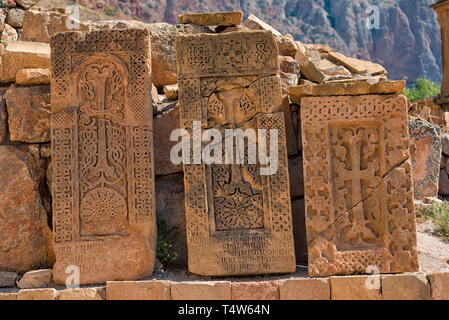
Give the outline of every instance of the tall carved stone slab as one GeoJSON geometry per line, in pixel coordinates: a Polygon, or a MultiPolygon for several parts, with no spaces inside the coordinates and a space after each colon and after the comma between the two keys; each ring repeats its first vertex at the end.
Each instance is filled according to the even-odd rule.
{"type": "MultiPolygon", "coordinates": [[[[244,164],[184,164],[186,202],[185,200],[189,271],[200,275],[240,275],[294,272],[295,264],[284,118],[282,113],[278,112],[282,102],[277,54],[278,50],[271,32],[238,32],[226,34],[186,36],[177,38],[176,44],[178,65],[181,126],[192,134],[194,121],[199,121],[203,129],[216,128],[225,138],[224,129],[235,129],[277,129],[279,134],[278,153],[279,165],[275,175],[260,175],[261,163],[248,164],[246,147],[244,164]]],[[[256,140],[258,147],[261,141],[256,140]]]]}
{"type": "Polygon", "coordinates": [[[407,101],[403,95],[367,95],[359,96],[308,97],[302,99],[301,116],[303,146],[307,236],[308,250],[309,276],[322,276],[371,272],[390,273],[418,271],[418,264],[411,170],[407,116],[407,101]]]}
{"type": "Polygon", "coordinates": [[[155,216],[152,119],[150,64],[151,49],[148,31],[138,29],[60,33],[51,38],[51,55],[52,69],[51,88],[52,96],[51,139],[53,174],[53,224],[56,261],[54,268],[54,281],[64,284],[68,276],[76,274],[70,265],[79,267],[81,283],[100,283],[110,280],[131,280],[150,275],[154,268],[156,235],[155,216]]]}

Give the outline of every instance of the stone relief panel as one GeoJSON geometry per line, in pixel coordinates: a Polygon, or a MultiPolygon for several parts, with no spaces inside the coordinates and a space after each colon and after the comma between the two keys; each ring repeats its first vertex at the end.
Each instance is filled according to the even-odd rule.
{"type": "Polygon", "coordinates": [[[124,30],[58,33],[51,38],[52,76],[51,80],[52,100],[51,137],[53,172],[53,222],[56,263],[54,269],[54,278],[57,283],[65,283],[70,273],[65,273],[68,266],[79,267],[81,283],[100,283],[110,280],[131,280],[150,275],[154,266],[156,237],[155,214],[151,92],[150,41],[148,31],[137,29],[124,30]]]}
{"type": "MultiPolygon", "coordinates": [[[[184,164],[184,176],[189,271],[200,275],[241,275],[294,272],[296,267],[293,243],[292,224],[284,118],[279,110],[282,102],[276,44],[271,32],[236,32],[228,34],[205,34],[179,37],[176,42],[179,82],[180,121],[183,128],[192,134],[194,121],[200,123],[202,129],[216,129],[225,142],[229,137],[226,130],[254,130],[265,129],[267,133],[272,129],[278,129],[278,169],[273,175],[260,175],[260,169],[265,166],[258,160],[254,162],[249,161],[249,142],[258,147],[263,143],[257,135],[246,139],[244,151],[236,146],[235,140],[231,149],[222,148],[221,162],[212,164],[184,164]],[[227,157],[238,156],[243,162],[226,162],[227,157]]],[[[271,141],[268,133],[265,141],[271,141]]],[[[208,143],[202,142],[202,148],[208,143]]]]}
{"type": "Polygon", "coordinates": [[[365,273],[370,265],[383,273],[413,272],[418,270],[415,223],[407,115],[407,101],[405,97],[393,95],[349,96],[303,98],[301,108],[301,116],[303,147],[307,237],[309,261],[309,276],[325,276],[341,274],[365,273]]]}

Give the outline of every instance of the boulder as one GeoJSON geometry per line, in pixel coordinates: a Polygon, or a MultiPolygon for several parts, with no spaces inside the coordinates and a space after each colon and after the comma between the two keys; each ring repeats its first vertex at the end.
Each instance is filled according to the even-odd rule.
{"type": "Polygon", "coordinates": [[[250,14],[247,18],[243,25],[249,29],[252,30],[263,30],[270,31],[274,34],[273,35],[278,37],[282,37],[282,34],[271,26],[264,22],[253,14],[250,14]]]}
{"type": "Polygon", "coordinates": [[[178,98],[178,84],[172,84],[174,85],[170,85],[164,86],[163,90],[165,95],[168,100],[177,100],[178,98]]]}
{"type": "Polygon", "coordinates": [[[17,8],[13,8],[8,11],[8,13],[6,23],[15,28],[22,28],[23,21],[25,12],[25,10],[17,8]]]}
{"type": "Polygon", "coordinates": [[[212,32],[209,28],[201,26],[184,24],[178,25],[173,25],[165,23],[155,23],[147,25],[150,32],[152,52],[152,81],[158,88],[162,88],[167,85],[171,85],[177,83],[176,55],[175,44],[175,40],[177,36],[181,35],[212,32]]]}
{"type": "Polygon", "coordinates": [[[46,84],[50,84],[50,70],[48,69],[37,68],[35,69],[23,69],[19,70],[16,74],[16,83],[19,85],[28,86],[33,85],[46,84]]]}
{"type": "Polygon", "coordinates": [[[0,73],[0,82],[15,82],[17,72],[22,69],[33,68],[50,69],[50,48],[48,44],[38,42],[16,41],[8,43],[4,53],[1,58],[0,73]]]}
{"type": "Polygon", "coordinates": [[[50,284],[52,280],[53,270],[51,269],[42,269],[40,270],[34,270],[26,272],[20,280],[18,281],[17,286],[22,289],[41,288],[46,287],[50,284]]]}
{"type": "Polygon", "coordinates": [[[243,13],[244,12],[238,11],[234,12],[223,12],[203,13],[187,14],[179,15],[178,17],[180,24],[193,24],[205,26],[229,26],[240,25],[242,21],[243,13]]]}
{"type": "Polygon", "coordinates": [[[326,74],[321,71],[318,65],[321,60],[320,55],[318,51],[314,51],[306,52],[303,50],[297,50],[295,57],[300,66],[301,72],[302,75],[309,80],[318,83],[323,83],[327,78],[326,74]]]}
{"type": "Polygon", "coordinates": [[[14,86],[10,87],[6,93],[6,102],[8,113],[8,120],[10,136],[11,141],[31,143],[41,143],[50,141],[50,87],[47,85],[41,85],[39,86],[22,87],[14,86]]]}
{"type": "Polygon", "coordinates": [[[38,3],[41,0],[16,0],[17,4],[18,4],[22,7],[26,9],[30,8],[31,7],[38,3]]]}
{"type": "Polygon", "coordinates": [[[12,271],[21,273],[38,268],[52,267],[54,260],[54,255],[52,245],[52,236],[47,220],[47,214],[43,206],[38,190],[38,183],[35,179],[37,175],[34,160],[30,153],[13,146],[0,146],[0,194],[0,270],[12,271]]]}
{"type": "Polygon", "coordinates": [[[293,58],[289,56],[283,56],[279,55],[278,58],[280,66],[280,73],[281,81],[283,89],[287,89],[291,86],[297,86],[300,75],[300,68],[298,62],[293,58]]]}
{"type": "Polygon", "coordinates": [[[442,150],[443,154],[447,156],[449,156],[449,134],[445,133],[444,132],[441,136],[442,150]]]}
{"type": "Polygon", "coordinates": [[[3,31],[5,25],[7,14],[7,10],[3,8],[1,8],[0,11],[0,32],[4,32],[3,31]]]}
{"type": "Polygon", "coordinates": [[[4,44],[8,44],[14,41],[17,41],[18,39],[18,34],[16,30],[14,28],[7,24],[4,24],[3,31],[1,37],[1,39],[4,44]]]}

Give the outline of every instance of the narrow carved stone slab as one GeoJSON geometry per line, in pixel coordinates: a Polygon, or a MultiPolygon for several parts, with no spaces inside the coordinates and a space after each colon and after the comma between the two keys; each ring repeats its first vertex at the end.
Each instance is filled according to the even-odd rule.
{"type": "Polygon", "coordinates": [[[369,95],[354,97],[339,96],[331,97],[310,97],[302,99],[301,116],[303,146],[306,213],[306,222],[309,262],[309,276],[322,276],[371,272],[389,273],[410,272],[418,270],[418,264],[411,170],[407,116],[407,99],[401,95],[369,95]]]}
{"type": "MultiPolygon", "coordinates": [[[[277,129],[279,134],[278,145],[278,170],[273,175],[260,175],[261,162],[238,164],[184,164],[185,200],[189,271],[200,275],[240,275],[293,272],[295,268],[295,258],[293,240],[284,117],[279,111],[282,101],[277,55],[278,51],[274,37],[268,31],[258,31],[211,35],[182,36],[176,42],[178,65],[181,126],[191,133],[193,121],[199,121],[203,129],[212,127],[220,131],[223,138],[225,129],[277,129]]],[[[258,147],[261,141],[256,140],[258,147]]]]}
{"type": "Polygon", "coordinates": [[[154,191],[153,148],[150,64],[151,51],[148,31],[137,29],[97,31],[88,33],[76,32],[59,33],[51,38],[52,75],[51,80],[52,102],[51,139],[53,174],[52,194],[53,198],[53,222],[56,263],[54,267],[54,280],[58,283],[64,283],[69,275],[74,273],[73,269],[65,270],[72,265],[79,268],[81,283],[101,283],[111,280],[132,280],[150,275],[154,266],[156,237],[154,191]]]}
{"type": "Polygon", "coordinates": [[[411,119],[409,122],[410,144],[410,150],[412,165],[412,172],[414,191],[414,199],[424,201],[427,197],[438,198],[438,193],[440,170],[441,150],[442,146],[441,139],[441,130],[439,126],[419,119],[411,119]]]}

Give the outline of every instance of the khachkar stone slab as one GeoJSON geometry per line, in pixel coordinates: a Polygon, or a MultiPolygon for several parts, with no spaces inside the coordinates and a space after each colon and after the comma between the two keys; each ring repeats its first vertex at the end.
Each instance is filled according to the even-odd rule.
{"type": "Polygon", "coordinates": [[[441,151],[442,146],[441,139],[441,130],[439,126],[419,119],[411,119],[409,122],[410,144],[410,152],[412,164],[412,174],[414,193],[414,199],[424,201],[427,197],[438,198],[438,193],[440,169],[441,151]]]}
{"type": "Polygon", "coordinates": [[[52,98],[51,139],[53,174],[53,222],[56,263],[54,267],[54,281],[64,284],[68,276],[76,274],[72,266],[79,267],[81,283],[103,283],[109,280],[132,280],[151,275],[154,266],[156,234],[155,217],[151,88],[150,42],[148,31],[136,29],[97,31],[88,33],[76,32],[59,33],[51,38],[52,75],[51,82],[52,98]]]}
{"type": "Polygon", "coordinates": [[[369,273],[398,273],[418,270],[418,259],[416,245],[415,219],[409,150],[409,139],[407,117],[407,99],[401,95],[367,95],[350,97],[344,96],[302,98],[301,117],[303,146],[307,236],[308,250],[309,276],[325,276],[338,274],[369,273]]]}
{"type": "MultiPolygon", "coordinates": [[[[227,34],[185,36],[177,38],[176,46],[177,50],[181,126],[191,133],[195,121],[200,123],[203,129],[212,127],[220,131],[225,138],[224,130],[235,129],[255,129],[278,130],[278,169],[273,175],[261,175],[259,170],[262,166],[258,159],[254,165],[246,161],[248,148],[245,148],[245,162],[241,164],[184,164],[186,222],[188,249],[188,263],[190,272],[203,275],[240,275],[295,272],[295,259],[293,239],[284,118],[279,109],[282,103],[276,42],[269,31],[239,32],[227,34]]],[[[259,148],[262,141],[255,140],[259,148]]],[[[237,153],[235,146],[232,153],[237,153]]]]}

